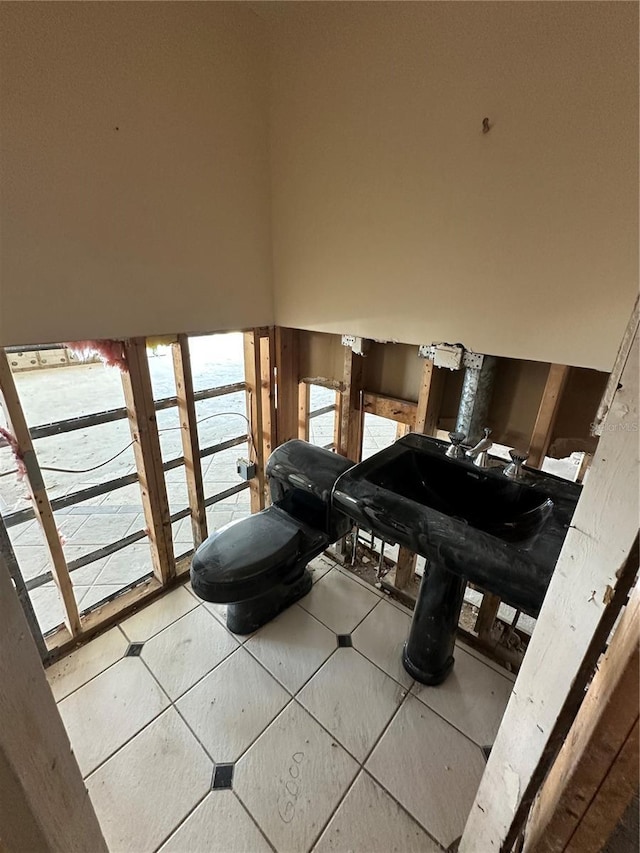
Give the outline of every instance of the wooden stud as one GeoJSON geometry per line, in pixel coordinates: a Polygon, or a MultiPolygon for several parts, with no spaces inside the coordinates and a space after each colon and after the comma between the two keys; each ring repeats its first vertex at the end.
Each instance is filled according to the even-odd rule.
{"type": "Polygon", "coordinates": [[[549,368],[549,372],[538,411],[529,448],[529,456],[526,464],[530,467],[540,468],[543,463],[551,441],[553,429],[559,408],[561,397],[568,379],[570,368],[564,365],[552,364],[549,368]]]}
{"type": "Polygon", "coordinates": [[[80,617],[63,549],[54,516],[16,387],[5,350],[0,347],[0,389],[7,426],[16,439],[21,457],[26,470],[26,477],[32,506],[41,527],[49,555],[53,579],[59,591],[63,603],[65,615],[65,625],[72,636],[76,636],[80,630],[80,617]]]}
{"type": "Polygon", "coordinates": [[[281,327],[275,327],[275,348],[277,395],[277,445],[281,444],[287,441],[298,437],[298,398],[299,370],[299,335],[297,330],[281,327]]]}
{"type": "Polygon", "coordinates": [[[261,379],[260,339],[258,329],[244,333],[244,353],[247,402],[247,416],[250,422],[251,443],[253,452],[253,460],[256,465],[256,475],[250,482],[250,502],[252,514],[259,511],[265,507],[265,488],[264,455],[262,437],[263,431],[261,379]]]}
{"type": "Polygon", "coordinates": [[[596,456],[590,470],[539,615],[538,620],[477,793],[459,847],[459,853],[474,853],[479,850],[511,850],[522,828],[532,802],[559,747],[565,739],[598,658],[638,570],[638,481],[639,469],[636,426],[640,416],[638,400],[639,364],[637,316],[630,347],[609,406],[596,456]]]}
{"type": "Polygon", "coordinates": [[[304,382],[298,384],[298,438],[309,442],[310,426],[309,419],[310,397],[310,386],[304,382]]]}
{"type": "Polygon", "coordinates": [[[149,538],[154,574],[159,581],[164,584],[175,575],[175,566],[170,515],[166,489],[153,395],[147,355],[145,337],[128,339],[125,347],[129,371],[121,373],[124,394],[138,475],[146,526],[149,538]]]}
{"type": "MultiPolygon", "coordinates": [[[[276,435],[277,429],[275,372],[276,355],[275,350],[275,337],[274,328],[269,328],[267,335],[260,337],[260,362],[262,421],[262,449],[265,466],[269,457],[278,444],[276,435]]],[[[268,486],[265,481],[265,500],[269,503],[270,497],[268,486]]]]}
{"type": "Polygon", "coordinates": [[[400,589],[404,589],[408,584],[415,572],[416,560],[416,554],[404,546],[400,546],[399,549],[395,577],[395,586],[400,589]]]}
{"type": "MultiPolygon", "coordinates": [[[[409,549],[400,545],[395,573],[395,588],[405,590],[414,576],[416,567],[417,555],[409,549]]],[[[396,440],[407,434],[410,430],[410,425],[401,422],[397,422],[396,440]]]]}
{"type": "Polygon", "coordinates": [[[342,414],[342,393],[339,391],[335,391],[335,404],[334,427],[333,445],[335,452],[339,452],[341,440],[342,414]]]}
{"type": "Polygon", "coordinates": [[[483,597],[475,625],[475,629],[478,635],[480,640],[487,643],[491,641],[491,633],[496,620],[501,602],[500,596],[487,592],[483,592],[483,597]]]}
{"type": "Polygon", "coordinates": [[[207,522],[204,501],[204,489],[199,445],[192,373],[191,368],[188,338],[186,334],[180,334],[176,343],[171,344],[176,387],[177,405],[180,422],[183,454],[185,461],[185,472],[194,545],[196,549],[208,537],[207,522]]]}
{"type": "Polygon", "coordinates": [[[340,454],[355,462],[360,462],[362,454],[363,412],[362,406],[363,364],[363,357],[354,354],[350,347],[345,347],[343,381],[345,387],[341,409],[341,438],[339,450],[340,454]]]}
{"type": "Polygon", "coordinates": [[[27,624],[15,593],[9,572],[0,555],[0,624],[2,628],[2,653],[0,657],[0,764],[0,848],[4,851],[25,851],[79,853],[107,853],[107,848],[94,810],[27,624]]]}
{"type": "Polygon", "coordinates": [[[583,853],[597,853],[601,850],[637,788],[637,744],[639,674],[640,590],[636,587],[615,631],[614,635],[595,675],[569,734],[538,794],[527,825],[525,848],[526,853],[556,853],[567,850],[583,853]],[[621,751],[635,740],[636,754],[631,774],[618,774],[621,751]],[[612,775],[619,777],[617,786],[610,785],[612,775]],[[599,807],[598,800],[606,802],[606,808],[599,807]],[[604,798],[605,787],[610,789],[604,798]]]}
{"type": "Polygon", "coordinates": [[[45,661],[48,656],[48,652],[27,587],[19,567],[11,541],[1,515],[0,516],[0,560],[4,560],[14,585],[18,599],[22,608],[41,659],[45,661]]]}
{"type": "MultiPolygon", "coordinates": [[[[404,401],[395,401],[395,405],[387,406],[387,416],[399,421],[401,417],[392,417],[394,411],[402,417],[402,422],[410,426],[417,432],[435,436],[444,387],[444,376],[440,368],[436,368],[431,360],[426,359],[424,363],[418,401],[416,405],[408,404],[404,401]]],[[[405,589],[409,583],[415,572],[417,554],[402,546],[399,550],[395,579],[395,587],[399,589],[405,589]]]]}
{"type": "Polygon", "coordinates": [[[435,367],[431,360],[425,359],[424,364],[416,411],[414,428],[416,432],[428,435],[436,435],[437,425],[444,388],[444,376],[443,369],[435,367]]]}

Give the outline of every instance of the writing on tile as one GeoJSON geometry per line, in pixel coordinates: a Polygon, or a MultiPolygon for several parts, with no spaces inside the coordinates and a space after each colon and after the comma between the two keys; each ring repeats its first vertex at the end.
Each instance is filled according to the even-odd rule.
{"type": "Polygon", "coordinates": [[[300,766],[305,758],[304,752],[295,752],[291,757],[286,777],[280,780],[280,790],[278,800],[278,812],[281,819],[285,823],[290,823],[294,818],[298,799],[300,795],[302,787],[301,772],[300,766]]]}

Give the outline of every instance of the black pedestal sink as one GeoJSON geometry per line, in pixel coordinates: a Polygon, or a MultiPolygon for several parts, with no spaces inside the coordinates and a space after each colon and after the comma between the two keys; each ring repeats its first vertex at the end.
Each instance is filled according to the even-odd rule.
{"type": "Polygon", "coordinates": [[[543,472],[525,469],[525,480],[513,481],[504,476],[504,464],[497,459],[489,470],[475,467],[471,461],[446,458],[447,443],[414,432],[338,477],[333,494],[333,505],[379,537],[405,546],[428,559],[415,609],[410,634],[404,652],[404,666],[413,677],[426,684],[442,683],[452,668],[454,643],[466,580],[470,580],[533,617],[538,614],[582,487],[543,472]]]}

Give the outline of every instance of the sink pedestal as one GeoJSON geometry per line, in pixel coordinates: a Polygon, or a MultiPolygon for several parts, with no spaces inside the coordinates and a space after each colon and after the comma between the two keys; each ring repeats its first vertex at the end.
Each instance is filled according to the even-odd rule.
{"type": "Polygon", "coordinates": [[[438,685],[446,679],[454,664],[453,654],[460,612],[462,606],[466,581],[463,577],[454,574],[434,562],[427,562],[421,583],[408,638],[403,650],[403,664],[405,669],[415,680],[428,685],[438,685]]]}

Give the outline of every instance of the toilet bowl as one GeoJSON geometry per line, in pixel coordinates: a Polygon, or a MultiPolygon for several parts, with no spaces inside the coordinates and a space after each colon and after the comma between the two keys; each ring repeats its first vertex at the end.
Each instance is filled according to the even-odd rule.
{"type": "Polygon", "coordinates": [[[271,506],[242,520],[230,523],[209,536],[196,551],[191,564],[191,582],[194,592],[205,601],[227,604],[227,627],[234,633],[243,635],[253,632],[303,596],[311,589],[312,579],[306,565],[330,544],[348,533],[352,523],[347,516],[331,507],[331,493],[336,479],[355,464],[343,457],[300,440],[292,440],[282,445],[271,454],[266,469],[272,502],[271,506]]]}

